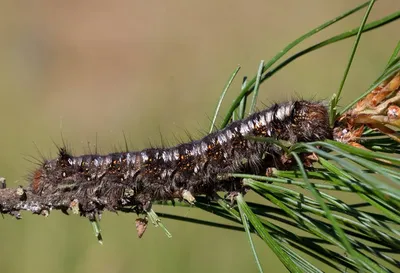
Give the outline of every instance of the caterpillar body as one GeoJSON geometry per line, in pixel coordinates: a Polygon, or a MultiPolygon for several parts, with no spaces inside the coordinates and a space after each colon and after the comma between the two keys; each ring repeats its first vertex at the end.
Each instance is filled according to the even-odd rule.
{"type": "Polygon", "coordinates": [[[233,122],[223,129],[197,140],[168,148],[151,148],[140,151],[116,153],[105,155],[90,154],[78,156],[71,155],[62,147],[57,158],[45,161],[42,166],[33,172],[29,189],[33,194],[40,195],[47,204],[70,208],[72,202],[78,201],[81,212],[86,213],[105,209],[113,211],[124,206],[134,206],[138,213],[146,211],[153,201],[173,200],[177,198],[185,198],[185,194],[193,195],[210,195],[218,191],[230,192],[243,190],[239,179],[230,178],[217,179],[218,175],[232,172],[253,173],[257,174],[262,173],[269,167],[278,167],[276,158],[284,153],[273,144],[248,139],[249,136],[266,137],[290,141],[291,143],[323,140],[332,137],[332,130],[329,126],[328,110],[323,103],[301,100],[278,104],[252,115],[245,119],[233,122]]]}

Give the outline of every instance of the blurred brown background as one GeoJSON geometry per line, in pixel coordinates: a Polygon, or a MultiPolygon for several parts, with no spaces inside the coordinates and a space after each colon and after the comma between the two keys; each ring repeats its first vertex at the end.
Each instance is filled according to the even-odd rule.
{"type": "MultiPolygon", "coordinates": [[[[0,11],[0,122],[1,126],[0,159],[0,175],[6,177],[9,187],[28,184],[26,177],[36,166],[29,162],[31,156],[40,157],[39,152],[48,157],[56,156],[55,143],[61,144],[61,133],[76,155],[89,151],[97,141],[99,149],[102,153],[112,152],[124,145],[123,130],[133,150],[160,143],[160,132],[169,143],[176,144],[179,138],[186,139],[185,129],[197,136],[207,129],[219,95],[233,70],[239,63],[242,68],[225,101],[222,111],[226,109],[240,89],[241,78],[245,75],[254,77],[261,59],[268,60],[291,41],[320,24],[363,2],[342,0],[328,1],[311,0],[303,1],[223,1],[2,1],[0,11]]],[[[142,240],[137,239],[134,223],[135,215],[105,213],[102,223],[105,245],[99,246],[86,219],[75,216],[66,217],[55,211],[48,219],[24,213],[24,219],[18,222],[6,215],[0,224],[0,272],[122,272],[255,272],[256,268],[245,234],[169,220],[164,221],[174,237],[168,240],[161,229],[150,226],[142,240]]],[[[354,40],[350,39],[302,57],[261,86],[259,106],[296,97],[327,99],[337,90],[354,40]]],[[[381,72],[398,40],[399,22],[394,23],[364,35],[344,90],[343,104],[357,97],[381,72]]],[[[303,48],[328,37],[356,27],[364,16],[362,11],[328,29],[299,47],[303,48]]],[[[262,262],[267,271],[280,272],[285,270],[276,257],[255,236],[262,262]]],[[[369,20],[378,19],[400,9],[398,0],[377,1],[369,20]]],[[[168,211],[179,215],[221,221],[218,217],[191,209],[157,207],[157,211],[168,211]]]]}

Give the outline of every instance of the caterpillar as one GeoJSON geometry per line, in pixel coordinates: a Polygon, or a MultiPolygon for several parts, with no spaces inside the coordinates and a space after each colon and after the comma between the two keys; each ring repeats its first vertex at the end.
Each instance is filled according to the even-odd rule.
{"type": "Polygon", "coordinates": [[[178,198],[193,201],[196,195],[210,195],[218,191],[233,192],[243,190],[240,180],[234,178],[216,179],[219,174],[237,172],[261,174],[270,166],[279,167],[279,158],[283,153],[281,149],[270,143],[252,140],[248,137],[268,137],[293,143],[314,141],[332,138],[332,130],[329,126],[328,110],[323,103],[301,100],[276,104],[269,108],[253,114],[245,119],[233,122],[223,129],[205,136],[201,139],[167,148],[152,148],[139,151],[116,153],[105,155],[89,154],[73,157],[64,147],[59,149],[59,154],[57,158],[46,161],[31,174],[29,189],[33,194],[40,196],[42,201],[52,206],[71,208],[71,202],[78,202],[82,214],[105,210],[114,211],[124,206],[133,206],[138,213],[147,212],[153,202],[171,200],[178,198]]]}

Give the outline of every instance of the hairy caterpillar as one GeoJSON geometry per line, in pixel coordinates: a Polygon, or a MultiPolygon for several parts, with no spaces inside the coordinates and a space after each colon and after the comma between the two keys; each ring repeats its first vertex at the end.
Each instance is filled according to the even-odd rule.
{"type": "Polygon", "coordinates": [[[321,140],[332,137],[332,131],[329,126],[328,111],[322,103],[301,100],[278,104],[252,115],[245,119],[231,123],[224,129],[208,135],[201,139],[169,148],[154,148],[133,152],[114,153],[106,155],[89,154],[75,157],[70,155],[64,148],[60,148],[58,158],[45,161],[42,166],[33,172],[29,189],[32,193],[41,197],[43,201],[51,206],[70,208],[73,201],[79,203],[81,213],[85,214],[105,209],[113,211],[124,206],[134,206],[138,213],[147,211],[153,201],[172,200],[176,198],[189,199],[193,196],[202,194],[209,195],[217,191],[233,192],[242,190],[240,179],[217,179],[218,174],[237,172],[264,173],[267,167],[277,166],[277,158],[282,155],[282,150],[268,143],[251,140],[247,136],[269,137],[294,142],[321,140]]]}

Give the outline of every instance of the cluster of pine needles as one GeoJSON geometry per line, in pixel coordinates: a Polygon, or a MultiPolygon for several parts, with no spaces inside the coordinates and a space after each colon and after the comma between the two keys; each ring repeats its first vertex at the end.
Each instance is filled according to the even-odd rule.
{"type": "MultiPolygon", "coordinates": [[[[212,222],[169,214],[159,213],[161,217],[235,230],[245,230],[260,273],[264,271],[252,241],[255,233],[273,251],[290,272],[323,272],[311,263],[317,261],[336,271],[393,272],[400,269],[400,159],[399,155],[400,103],[400,40],[397,44],[381,74],[365,92],[348,105],[339,110],[338,103],[362,34],[385,25],[400,18],[400,10],[376,21],[366,23],[375,1],[369,1],[319,26],[292,42],[267,63],[261,62],[256,76],[250,80],[244,78],[241,91],[230,107],[220,127],[225,127],[229,122],[243,118],[254,111],[260,85],[281,69],[299,57],[325,46],[355,36],[355,40],[345,72],[337,93],[333,95],[330,101],[330,117],[332,128],[335,128],[335,139],[310,143],[300,143],[290,146],[275,141],[297,165],[294,169],[284,171],[273,169],[270,176],[258,176],[250,174],[228,174],[242,179],[243,184],[260,196],[264,202],[256,203],[245,201],[243,195],[236,195],[234,205],[221,194],[212,201],[204,197],[196,196],[196,207],[232,221],[237,225],[224,225],[212,222]],[[286,56],[293,47],[324,29],[364,8],[366,11],[361,23],[358,27],[320,42],[288,57],[286,56]],[[315,159],[312,169],[305,168],[300,154],[312,154],[315,159]]],[[[215,122],[225,95],[240,68],[239,66],[232,74],[222,93],[210,128],[211,133],[215,127],[215,122]]],[[[273,141],[269,139],[259,139],[259,141],[273,141]]],[[[179,202],[175,205],[188,206],[179,202]]]]}

